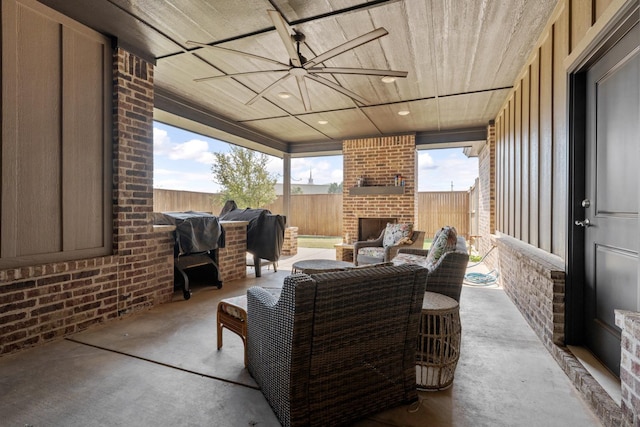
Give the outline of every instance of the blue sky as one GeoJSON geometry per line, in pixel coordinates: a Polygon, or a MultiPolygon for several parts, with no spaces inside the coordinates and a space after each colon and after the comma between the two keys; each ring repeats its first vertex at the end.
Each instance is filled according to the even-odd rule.
{"type": "MultiPolygon", "coordinates": [[[[214,160],[213,152],[229,152],[229,144],[218,140],[155,122],[154,127],[154,188],[204,192],[217,192],[220,188],[213,180],[211,166],[214,160]]],[[[456,149],[422,150],[418,151],[418,191],[448,191],[452,189],[457,191],[470,189],[478,175],[478,158],[467,158],[460,147],[456,149]]],[[[311,172],[315,184],[342,183],[342,156],[323,156],[304,158],[291,158],[292,183],[307,183],[311,172]]],[[[268,169],[278,176],[278,182],[282,182],[282,159],[270,156],[268,169]]]]}

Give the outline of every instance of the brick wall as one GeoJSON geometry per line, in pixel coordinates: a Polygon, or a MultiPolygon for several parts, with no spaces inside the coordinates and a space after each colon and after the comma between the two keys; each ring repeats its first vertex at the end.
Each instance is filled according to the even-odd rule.
{"type": "Polygon", "coordinates": [[[415,139],[414,135],[397,136],[349,140],[343,141],[343,180],[344,184],[343,201],[343,233],[351,236],[352,241],[358,236],[358,218],[397,218],[399,222],[410,222],[415,223],[417,219],[417,169],[415,139]],[[358,177],[364,177],[366,186],[393,186],[395,174],[401,174],[405,179],[404,195],[349,195],[349,188],[356,186],[358,177]]]}
{"type": "Polygon", "coordinates": [[[150,215],[153,204],[152,182],[153,162],[152,112],[153,108],[153,66],[121,49],[114,53],[113,130],[113,255],[109,256],[25,267],[0,271],[0,354],[5,354],[81,331],[94,324],[118,317],[171,300],[173,291],[173,240],[170,231],[158,231],[152,227],[150,215]]]}
{"type": "Polygon", "coordinates": [[[618,425],[626,427],[637,426],[640,424],[640,313],[622,310],[616,310],[615,315],[615,321],[617,326],[622,329],[621,352],[621,364],[620,371],[622,399],[621,400],[621,410],[622,420],[618,425]]]}
{"type": "Polygon", "coordinates": [[[498,267],[501,277],[500,281],[505,292],[518,308],[532,328],[548,349],[554,345],[564,345],[565,282],[564,261],[559,257],[505,235],[501,235],[494,240],[497,245],[498,267]]]}

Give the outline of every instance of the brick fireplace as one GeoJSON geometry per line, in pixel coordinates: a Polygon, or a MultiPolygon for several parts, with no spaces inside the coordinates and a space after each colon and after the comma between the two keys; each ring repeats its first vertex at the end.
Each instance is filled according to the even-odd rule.
{"type": "Polygon", "coordinates": [[[350,243],[358,239],[361,219],[396,219],[389,222],[407,223],[417,222],[417,167],[415,141],[414,135],[401,135],[398,136],[347,140],[343,142],[343,167],[344,181],[343,204],[343,233],[349,236],[350,243]],[[401,175],[404,179],[404,187],[395,189],[395,175],[401,175]],[[363,178],[363,187],[357,187],[358,178],[363,178]]]}

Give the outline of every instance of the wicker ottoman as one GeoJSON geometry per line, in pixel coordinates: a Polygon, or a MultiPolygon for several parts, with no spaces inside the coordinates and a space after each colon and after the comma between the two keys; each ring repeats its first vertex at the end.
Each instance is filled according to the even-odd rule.
{"type": "Polygon", "coordinates": [[[454,378],[454,374],[459,358],[461,338],[461,327],[458,302],[451,298],[441,294],[426,291],[423,302],[417,345],[416,362],[416,382],[419,390],[441,390],[450,386],[454,378]]]}
{"type": "MultiPolygon", "coordinates": [[[[223,347],[222,329],[223,327],[240,336],[243,342],[244,350],[244,360],[245,368],[247,365],[246,343],[247,329],[247,299],[246,294],[240,296],[224,299],[218,303],[217,314],[217,349],[219,350],[223,347]]],[[[281,288],[264,288],[277,298],[279,298],[281,292],[281,288]]]]}

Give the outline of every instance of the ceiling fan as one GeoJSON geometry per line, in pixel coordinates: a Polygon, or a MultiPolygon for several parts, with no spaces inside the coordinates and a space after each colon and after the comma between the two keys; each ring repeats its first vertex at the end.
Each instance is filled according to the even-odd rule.
{"type": "Polygon", "coordinates": [[[387,35],[388,31],[382,27],[348,41],[321,54],[308,61],[300,52],[300,44],[304,42],[305,36],[301,32],[290,29],[280,13],[274,10],[267,10],[269,15],[289,55],[289,64],[284,63],[273,59],[249,53],[193,41],[187,41],[186,44],[223,51],[244,56],[278,65],[280,67],[275,69],[246,72],[199,78],[193,81],[200,82],[216,79],[279,72],[287,72],[284,76],[276,80],[244,104],[251,105],[270,91],[290,78],[295,77],[303,104],[306,111],[311,111],[311,104],[305,78],[326,86],[364,105],[369,105],[368,101],[359,95],[320,75],[325,74],[332,74],[369,75],[387,77],[405,78],[408,73],[403,71],[357,68],[329,67],[322,66],[323,62],[352,49],[387,35]]]}

